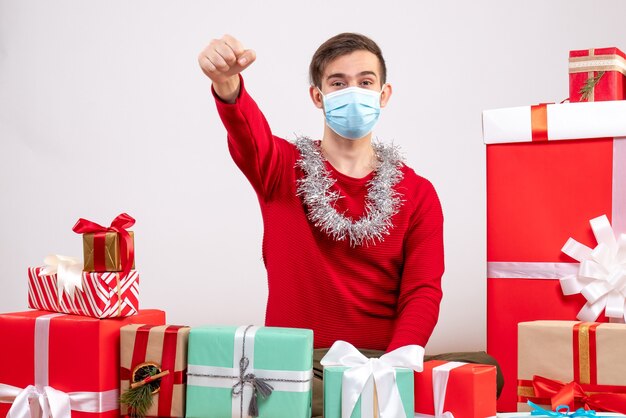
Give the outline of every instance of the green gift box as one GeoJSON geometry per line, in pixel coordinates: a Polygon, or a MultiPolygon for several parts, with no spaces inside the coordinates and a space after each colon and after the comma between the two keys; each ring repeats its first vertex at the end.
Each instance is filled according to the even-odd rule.
{"type": "MultiPolygon", "coordinates": [[[[349,417],[342,417],[342,383],[344,372],[351,367],[339,366],[326,366],[324,369],[324,418],[347,418],[349,417]]],[[[399,391],[406,417],[413,417],[414,413],[414,370],[406,368],[395,368],[396,385],[399,391]]],[[[349,418],[373,417],[378,418],[378,395],[375,391],[372,377],[364,389],[363,393],[359,398],[349,418]],[[362,407],[367,408],[367,413],[364,408],[362,412],[362,407]]]]}
{"type": "Polygon", "coordinates": [[[313,330],[302,329],[248,326],[208,326],[191,328],[188,345],[188,370],[186,412],[186,418],[215,418],[248,417],[251,410],[258,408],[258,417],[263,418],[310,418],[311,411],[313,330]]]}

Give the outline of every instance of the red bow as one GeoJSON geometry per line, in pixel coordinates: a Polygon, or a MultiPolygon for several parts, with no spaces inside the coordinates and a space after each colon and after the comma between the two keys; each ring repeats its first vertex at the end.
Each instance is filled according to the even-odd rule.
{"type": "Polygon", "coordinates": [[[134,262],[134,247],[133,242],[126,228],[130,228],[135,223],[135,219],[126,213],[122,213],[115,218],[109,227],[104,227],[91,221],[81,218],[77,222],[72,229],[75,232],[80,234],[91,233],[100,233],[115,232],[119,234],[120,240],[120,258],[122,269],[122,273],[119,280],[123,280],[129,274],[134,262]]]}
{"type": "Polygon", "coordinates": [[[568,405],[572,411],[579,408],[590,409],[598,411],[614,412],[626,414],[626,394],[620,393],[599,393],[587,394],[584,390],[581,385],[574,381],[566,384],[559,381],[550,379],[540,376],[533,376],[533,387],[535,392],[535,396],[539,398],[549,398],[551,401],[551,406],[554,411],[559,405],[568,405]]]}

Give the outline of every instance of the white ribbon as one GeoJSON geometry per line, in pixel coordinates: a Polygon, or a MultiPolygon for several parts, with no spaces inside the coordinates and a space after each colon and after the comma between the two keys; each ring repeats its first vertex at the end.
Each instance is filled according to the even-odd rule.
{"type": "Polygon", "coordinates": [[[603,311],[608,318],[624,322],[626,318],[625,314],[626,292],[626,234],[621,234],[617,240],[606,215],[602,215],[589,221],[598,245],[593,250],[570,237],[561,251],[580,262],[578,273],[560,279],[562,291],[564,295],[582,294],[587,301],[576,317],[581,321],[594,322],[603,311]]]}
{"type": "Polygon", "coordinates": [[[55,389],[48,385],[48,354],[49,326],[51,318],[65,314],[56,313],[37,317],[35,325],[35,345],[34,356],[35,384],[28,386],[24,389],[10,385],[0,383],[0,402],[12,404],[6,418],[71,418],[71,411],[89,412],[96,413],[117,410],[119,406],[117,401],[119,397],[119,391],[115,389],[101,392],[76,392],[66,393],[55,389]]]}
{"type": "MultiPolygon", "coordinates": [[[[341,366],[350,367],[343,373],[342,382],[342,418],[350,417],[360,397],[373,397],[374,385],[376,389],[378,402],[378,411],[380,418],[407,418],[396,382],[395,367],[409,368],[417,372],[423,371],[423,364],[424,348],[417,345],[407,345],[385,354],[379,358],[367,358],[350,343],[343,341],[336,341],[321,361],[322,366],[341,366]]],[[[373,418],[374,414],[373,401],[371,407],[362,400],[361,413],[362,418],[373,418]]]]}
{"type": "Polygon", "coordinates": [[[434,415],[432,415],[417,413],[413,416],[416,418],[455,418],[453,414],[448,411],[444,412],[444,407],[450,371],[463,365],[468,364],[463,362],[448,362],[432,369],[433,401],[434,399],[434,415]]]}
{"type": "Polygon", "coordinates": [[[45,265],[40,271],[39,276],[46,276],[56,274],[57,278],[57,289],[58,299],[61,300],[64,290],[72,299],[76,288],[82,291],[83,261],[78,258],[60,255],[48,255],[44,260],[45,265]]]}

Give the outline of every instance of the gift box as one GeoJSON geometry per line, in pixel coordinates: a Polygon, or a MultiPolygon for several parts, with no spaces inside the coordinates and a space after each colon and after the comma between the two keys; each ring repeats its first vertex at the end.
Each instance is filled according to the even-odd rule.
{"type": "MultiPolygon", "coordinates": [[[[342,418],[342,382],[345,371],[350,368],[343,366],[332,366],[324,368],[324,417],[331,418],[342,418]]],[[[379,417],[379,399],[380,393],[375,388],[371,379],[359,396],[350,415],[345,418],[379,417]]],[[[413,391],[414,387],[413,378],[413,370],[405,368],[395,368],[396,383],[402,403],[402,409],[408,418],[413,416],[413,391]]]]}
{"type": "Polygon", "coordinates": [[[122,271],[125,272],[135,268],[134,243],[134,233],[126,230],[136,222],[133,218],[126,214],[121,214],[113,220],[110,227],[105,227],[83,218],[79,219],[72,230],[83,235],[84,271],[106,272],[122,271]]]}
{"type": "Polygon", "coordinates": [[[581,322],[573,321],[551,321],[546,320],[520,323],[518,341],[518,411],[531,411],[527,402],[530,401],[546,409],[554,410],[560,405],[567,405],[572,411],[579,408],[592,409],[598,411],[626,413],[626,358],[623,351],[626,346],[626,324],[581,322]]]}
{"type": "MultiPolygon", "coordinates": [[[[619,137],[626,136],[626,100],[530,106],[483,111],[483,131],[487,154],[487,350],[500,364],[506,384],[498,401],[498,411],[513,411],[516,406],[517,350],[517,323],[541,319],[574,320],[587,301],[582,294],[564,295],[559,280],[577,274],[581,265],[561,250],[570,237],[593,249],[597,241],[588,221],[605,214],[609,217],[616,232],[626,232],[626,176],[626,139],[619,137]]],[[[606,321],[603,314],[597,321],[606,321]]]]}
{"type": "Polygon", "coordinates": [[[404,346],[385,354],[379,358],[367,358],[348,342],[336,341],[320,362],[324,367],[323,375],[324,393],[324,418],[377,418],[381,416],[401,416],[412,417],[414,413],[413,388],[414,390],[413,373],[422,369],[424,351],[422,347],[415,345],[404,346]]]}
{"type": "Polygon", "coordinates": [[[626,55],[616,47],[604,48],[570,51],[569,60],[570,102],[591,101],[624,100],[626,96],[626,83],[624,79],[626,75],[626,55]]]}
{"type": "Polygon", "coordinates": [[[442,417],[446,411],[455,417],[472,418],[496,417],[496,367],[491,365],[474,364],[459,362],[449,362],[437,360],[424,362],[423,373],[415,373],[415,417],[442,417]]]}
{"type": "Polygon", "coordinates": [[[246,417],[257,412],[259,417],[270,418],[308,418],[311,414],[311,399],[313,331],[304,329],[245,326],[210,326],[193,328],[189,334],[186,416],[190,418],[246,417]]]}
{"type": "Polygon", "coordinates": [[[137,322],[151,324],[164,324],[165,313],[158,310],[143,310],[128,318],[103,319],[38,311],[0,314],[0,333],[4,342],[0,347],[0,416],[5,416],[12,407],[11,416],[29,416],[29,407],[33,417],[41,416],[41,409],[51,409],[54,418],[114,418],[119,416],[119,356],[120,328],[124,325],[137,322]]]}
{"type": "MultiPolygon", "coordinates": [[[[165,373],[163,376],[145,384],[150,385],[152,402],[151,407],[146,411],[145,416],[158,417],[185,417],[185,391],[187,367],[187,349],[190,326],[133,324],[121,327],[121,337],[120,352],[121,364],[120,371],[121,383],[120,387],[122,395],[131,389],[131,384],[136,384],[149,377],[165,373]]],[[[128,405],[124,404],[122,399],[121,410],[121,415],[127,415],[129,411],[128,405]]]]}
{"type": "Polygon", "coordinates": [[[85,272],[79,273],[80,285],[71,284],[69,290],[66,283],[62,283],[56,274],[42,275],[42,267],[28,268],[28,304],[29,308],[101,318],[126,317],[136,314],[139,308],[138,297],[139,275],[137,271],[133,270],[124,278],[120,272],[85,272]]]}

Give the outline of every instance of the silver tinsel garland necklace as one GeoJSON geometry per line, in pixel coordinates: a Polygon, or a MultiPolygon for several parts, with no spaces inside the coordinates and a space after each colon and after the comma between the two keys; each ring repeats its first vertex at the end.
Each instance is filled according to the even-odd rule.
{"type": "Polygon", "coordinates": [[[401,195],[393,188],[403,177],[401,169],[403,162],[397,147],[376,143],[372,144],[377,160],[377,165],[373,179],[368,182],[368,190],[365,203],[365,215],[356,221],[338,212],[334,207],[335,202],[342,197],[338,191],[330,190],[336,180],[332,178],[326,167],[319,142],[306,137],[298,137],[295,144],[301,155],[296,165],[304,171],[305,176],[298,180],[297,194],[301,197],[308,210],[308,218],[317,227],[337,241],[342,241],[348,238],[352,247],[382,242],[393,226],[391,219],[398,212],[402,202],[401,195]]]}

